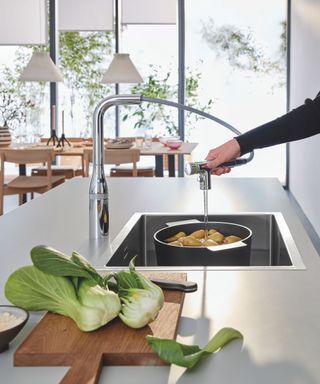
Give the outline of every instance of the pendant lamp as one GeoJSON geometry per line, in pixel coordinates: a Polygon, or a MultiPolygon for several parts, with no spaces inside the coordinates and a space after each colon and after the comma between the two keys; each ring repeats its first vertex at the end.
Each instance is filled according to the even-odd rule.
{"type": "Polygon", "coordinates": [[[129,54],[123,53],[115,53],[113,59],[111,62],[109,67],[103,77],[102,83],[139,83],[143,82],[143,79],[134,65],[130,58],[129,54]]]}
{"type": "Polygon", "coordinates": [[[23,71],[19,78],[20,81],[34,81],[41,82],[39,81],[61,82],[64,80],[60,71],[54,63],[51,58],[47,52],[34,52],[29,62],[23,71]]]}

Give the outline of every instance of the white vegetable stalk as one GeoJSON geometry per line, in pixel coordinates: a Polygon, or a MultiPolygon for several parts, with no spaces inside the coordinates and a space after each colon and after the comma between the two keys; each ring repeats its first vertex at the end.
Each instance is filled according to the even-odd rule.
{"type": "Polygon", "coordinates": [[[104,325],[116,317],[117,317],[121,309],[121,303],[119,298],[117,294],[109,290],[98,285],[93,285],[92,281],[85,280],[80,283],[80,286],[78,292],[79,301],[83,306],[94,309],[98,312],[100,312],[100,320],[97,316],[97,320],[100,322],[100,326],[104,325]]]}
{"type": "Polygon", "coordinates": [[[156,285],[139,273],[131,271],[139,285],[144,288],[135,288],[121,289],[119,292],[120,297],[123,304],[119,316],[125,324],[133,328],[141,328],[143,327],[155,319],[163,305],[164,301],[164,297],[162,289],[156,285]]]}

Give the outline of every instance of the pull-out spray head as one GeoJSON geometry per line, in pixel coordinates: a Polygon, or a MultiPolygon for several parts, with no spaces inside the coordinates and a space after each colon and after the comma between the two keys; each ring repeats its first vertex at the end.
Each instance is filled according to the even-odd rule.
{"type": "MultiPolygon", "coordinates": [[[[190,162],[185,164],[185,174],[190,175],[199,174],[200,189],[202,190],[207,189],[211,189],[211,181],[210,176],[212,171],[213,170],[207,167],[207,161],[201,161],[197,162],[190,162]]],[[[219,167],[227,167],[232,168],[246,164],[253,158],[250,156],[247,158],[239,158],[220,164],[219,167]]],[[[252,154],[253,157],[253,151],[252,154]]]]}
{"type": "Polygon", "coordinates": [[[211,189],[211,179],[210,175],[211,173],[211,169],[206,167],[207,163],[206,161],[201,161],[203,162],[192,162],[186,163],[185,168],[185,173],[188,175],[198,174],[198,180],[200,183],[200,189],[203,190],[207,190],[211,189]]]}

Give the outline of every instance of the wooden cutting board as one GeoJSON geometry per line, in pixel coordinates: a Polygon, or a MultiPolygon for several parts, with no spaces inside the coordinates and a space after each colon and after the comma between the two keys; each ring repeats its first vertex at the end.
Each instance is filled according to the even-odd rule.
{"type": "MultiPolygon", "coordinates": [[[[30,334],[17,349],[14,355],[14,366],[72,366],[60,383],[67,384],[89,384],[97,383],[103,365],[166,365],[148,345],[145,336],[152,335],[159,337],[172,339],[176,337],[177,327],[182,308],[185,292],[164,290],[165,302],[155,321],[141,329],[135,330],[124,325],[119,318],[115,319],[102,328],[92,332],[81,332],[71,319],[61,315],[51,313],[47,313],[30,334]]],[[[150,273],[149,276],[171,280],[186,281],[186,274],[180,273],[150,273]]]]}

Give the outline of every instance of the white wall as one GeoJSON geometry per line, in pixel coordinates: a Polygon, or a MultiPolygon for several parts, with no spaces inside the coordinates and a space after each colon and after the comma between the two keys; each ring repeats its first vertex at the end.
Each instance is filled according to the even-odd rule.
{"type": "MultiPolygon", "coordinates": [[[[313,98],[320,90],[320,0],[291,0],[291,67],[290,84],[291,88],[290,109],[302,104],[307,97],[313,98]]],[[[310,138],[298,141],[290,144],[289,157],[290,161],[289,188],[320,237],[320,134],[310,138]]]]}

